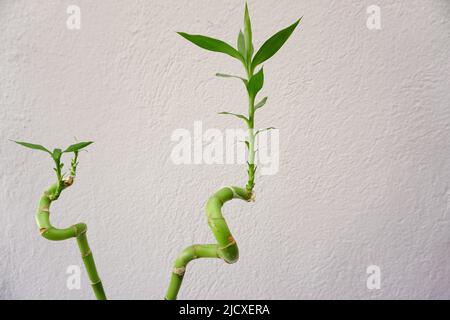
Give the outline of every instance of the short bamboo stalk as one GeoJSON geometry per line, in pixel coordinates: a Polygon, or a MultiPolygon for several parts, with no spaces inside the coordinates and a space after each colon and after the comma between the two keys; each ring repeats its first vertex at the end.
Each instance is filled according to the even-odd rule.
{"type": "MultiPolygon", "coordinates": [[[[55,200],[53,195],[58,188],[57,183],[48,189],[43,195],[40,200],[38,209],[36,215],[36,219],[41,235],[48,240],[56,241],[60,241],[72,238],[76,238],[80,250],[81,256],[83,261],[95,295],[98,300],[106,300],[106,296],[96,268],[93,255],[88,243],[87,236],[87,225],[83,223],[78,223],[64,229],[55,228],[50,222],[50,205],[55,200]]],[[[67,180],[63,180],[64,183],[63,190],[72,184],[74,179],[71,175],[67,180]]]]}
{"type": "Polygon", "coordinates": [[[83,261],[95,295],[98,300],[106,300],[106,295],[101,281],[97,271],[92,252],[89,246],[87,238],[87,225],[84,223],[78,223],[66,228],[60,229],[53,226],[50,221],[50,205],[59,198],[63,190],[69,187],[74,183],[78,161],[78,152],[93,142],[81,142],[70,146],[63,151],[55,148],[52,152],[43,146],[26,142],[20,142],[16,141],[16,143],[28,148],[45,152],[50,154],[55,164],[54,170],[57,178],[57,182],[44,192],[40,199],[36,213],[35,218],[40,234],[45,238],[52,241],[62,241],[72,238],[76,238],[83,261]],[[64,165],[61,161],[61,156],[65,153],[73,153],[74,155],[71,164],[69,175],[65,179],[62,170],[64,165]]]}

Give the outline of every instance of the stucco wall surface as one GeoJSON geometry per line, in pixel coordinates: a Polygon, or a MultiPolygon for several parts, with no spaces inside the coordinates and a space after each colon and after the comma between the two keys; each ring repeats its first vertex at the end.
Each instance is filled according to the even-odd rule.
{"type": "MultiPolygon", "coordinates": [[[[256,47],[275,32],[304,15],[301,25],[278,54],[265,64],[266,83],[262,95],[269,95],[269,102],[258,114],[257,127],[275,126],[280,129],[280,164],[278,174],[256,177],[257,201],[253,204],[237,201],[228,203],[223,211],[240,248],[240,261],[230,266],[218,260],[197,260],[190,266],[179,298],[243,299],[450,298],[450,56],[450,0],[372,0],[368,1],[282,0],[249,1],[256,47]],[[381,289],[368,290],[366,268],[371,265],[380,266],[381,289]],[[380,7],[381,30],[369,30],[367,7],[373,5],[380,7]]],[[[219,186],[246,183],[245,165],[207,164],[175,165],[170,156],[175,144],[170,138],[175,129],[185,128],[192,132],[195,121],[202,121],[203,128],[237,128],[241,124],[233,118],[216,115],[220,111],[246,112],[246,95],[240,82],[213,77],[216,72],[240,73],[240,65],[227,56],[203,51],[186,42],[174,31],[207,34],[234,44],[242,21],[244,1],[135,1],[48,1],[0,0],[0,299],[93,299],[83,268],[81,290],[67,290],[68,266],[82,264],[75,241],[52,243],[40,237],[33,218],[39,196],[54,180],[51,159],[44,154],[23,149],[7,139],[24,140],[53,147],[70,145],[75,139],[96,141],[81,155],[77,181],[52,207],[52,220],[58,227],[86,221],[90,243],[109,298],[120,299],[161,299],[165,293],[173,260],[182,248],[193,243],[210,243],[214,240],[204,214],[204,203],[219,186]],[[77,5],[81,11],[81,29],[67,29],[68,5],[77,5]]]]}

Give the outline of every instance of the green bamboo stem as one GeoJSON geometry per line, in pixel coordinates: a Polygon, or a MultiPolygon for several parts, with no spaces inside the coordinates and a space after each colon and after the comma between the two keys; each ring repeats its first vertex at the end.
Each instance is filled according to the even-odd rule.
{"type": "MultiPolygon", "coordinates": [[[[254,126],[255,103],[255,97],[249,94],[249,102],[248,113],[249,113],[247,125],[248,127],[248,171],[247,169],[248,175],[248,181],[246,187],[247,190],[251,192],[254,189],[255,181],[254,183],[256,167],[255,166],[255,134],[254,126]]],[[[249,80],[253,75],[251,72],[249,75],[249,80]]]]}
{"type": "Polygon", "coordinates": [[[265,105],[268,97],[264,98],[255,106],[255,98],[264,85],[264,70],[261,64],[269,59],[282,47],[299,23],[300,19],[290,26],[276,33],[265,42],[255,54],[252,39],[252,29],[248,7],[246,3],[244,15],[244,29],[239,32],[236,49],[223,41],[206,36],[179,32],[179,35],[199,47],[212,52],[220,52],[239,60],[245,68],[247,79],[240,76],[219,73],[215,75],[222,77],[239,79],[244,83],[248,94],[248,115],[238,114],[230,112],[220,112],[220,114],[232,115],[244,121],[248,130],[248,138],[245,142],[248,149],[247,169],[248,179],[245,188],[233,187],[224,187],[209,198],[206,207],[208,222],[218,244],[194,245],[184,249],[175,261],[168,290],[165,297],[168,301],[176,299],[185,273],[187,264],[191,261],[198,258],[219,258],[228,263],[235,263],[238,259],[238,247],[222,214],[221,209],[224,203],[232,199],[237,198],[249,201],[254,201],[255,173],[257,168],[255,164],[256,152],[255,147],[257,134],[264,130],[275,129],[271,127],[255,132],[255,111],[265,105]],[[255,74],[255,68],[261,66],[255,74]]]}
{"type": "Polygon", "coordinates": [[[176,260],[173,268],[170,283],[165,298],[167,300],[175,300],[180,289],[188,263],[194,259],[203,258],[218,258],[223,260],[229,264],[235,263],[239,257],[239,253],[237,244],[229,229],[227,224],[222,214],[222,206],[228,201],[235,199],[239,199],[249,201],[253,201],[252,193],[242,187],[223,187],[210,197],[206,205],[206,212],[208,224],[216,239],[217,244],[200,244],[189,246],[182,251],[176,260]]]}
{"type": "MultiPolygon", "coordinates": [[[[176,300],[185,274],[187,264],[194,259],[203,258],[219,258],[230,264],[237,262],[239,255],[238,247],[236,242],[230,231],[221,211],[222,207],[224,203],[233,199],[241,199],[247,201],[254,201],[254,195],[253,190],[255,183],[254,181],[256,168],[255,163],[255,139],[256,137],[254,129],[255,101],[255,95],[248,90],[248,116],[245,121],[248,129],[248,158],[247,165],[248,181],[245,188],[235,187],[224,187],[210,197],[206,205],[206,212],[208,220],[208,224],[218,244],[198,245],[190,246],[183,250],[176,260],[173,270],[169,286],[165,298],[167,300],[176,300]]],[[[252,54],[249,50],[247,58],[242,60],[248,79],[245,80],[247,84],[254,75],[254,70],[250,64],[245,61],[251,61],[252,54]]],[[[251,45],[251,31],[248,40],[251,45]]],[[[246,5],[246,18],[248,14],[246,5]]]]}
{"type": "Polygon", "coordinates": [[[86,232],[87,232],[87,225],[83,223],[78,223],[67,228],[59,229],[53,226],[50,222],[50,209],[51,203],[59,198],[61,191],[73,184],[74,176],[70,175],[68,178],[51,186],[42,196],[39,203],[38,209],[35,216],[41,235],[45,238],[52,241],[60,241],[76,237],[82,258],[95,295],[98,300],[106,300],[106,296],[104,291],[103,286],[98,274],[92,253],[88,244],[86,232]]]}

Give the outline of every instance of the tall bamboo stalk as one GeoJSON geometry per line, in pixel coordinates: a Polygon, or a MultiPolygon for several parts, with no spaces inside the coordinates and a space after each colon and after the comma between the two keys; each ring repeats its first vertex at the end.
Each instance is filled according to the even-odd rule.
{"type": "Polygon", "coordinates": [[[273,56],[287,40],[299,23],[300,19],[290,26],[280,31],[265,42],[255,55],[252,40],[252,32],[249,12],[246,4],[244,16],[244,32],[240,31],[237,42],[237,50],[223,41],[200,35],[193,35],[181,32],[179,34],[189,41],[206,50],[223,53],[239,60],[244,66],[247,78],[219,73],[216,76],[240,79],[245,85],[248,95],[248,116],[229,112],[221,112],[221,114],[233,115],[245,122],[248,130],[248,137],[245,142],[248,150],[248,156],[247,166],[248,180],[245,188],[237,187],[226,187],[222,188],[211,196],[206,205],[206,213],[209,226],[218,244],[193,245],[186,248],[180,253],[174,265],[169,286],[165,296],[165,300],[176,300],[186,271],[187,264],[194,259],[203,258],[219,258],[230,264],[237,262],[239,255],[237,243],[232,235],[222,214],[222,208],[225,203],[233,199],[239,199],[247,201],[254,201],[255,174],[257,167],[255,163],[256,150],[255,149],[256,137],[261,131],[275,129],[272,127],[255,131],[255,111],[263,107],[267,101],[267,97],[263,98],[260,102],[255,105],[255,99],[258,93],[262,89],[264,82],[264,72],[262,66],[258,72],[254,73],[256,67],[273,56]]]}

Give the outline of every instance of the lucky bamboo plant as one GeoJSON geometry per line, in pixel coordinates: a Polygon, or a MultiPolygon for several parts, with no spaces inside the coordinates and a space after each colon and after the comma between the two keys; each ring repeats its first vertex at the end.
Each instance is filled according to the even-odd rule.
{"type": "Polygon", "coordinates": [[[184,249],[177,258],[173,268],[170,282],[165,299],[170,300],[175,300],[180,289],[187,265],[190,261],[200,258],[219,258],[230,264],[238,261],[238,247],[222,214],[221,209],[225,202],[235,199],[241,199],[249,202],[255,200],[254,193],[256,167],[255,162],[255,138],[261,131],[273,129],[272,127],[255,131],[255,112],[266,104],[267,96],[255,104],[257,95],[263,87],[264,79],[263,66],[256,72],[257,67],[270,58],[282,47],[300,22],[301,18],[290,26],[280,31],[268,39],[255,54],[252,39],[252,30],[248,7],[246,3],[244,17],[244,28],[239,33],[237,41],[237,49],[220,40],[200,35],[195,35],[179,32],[182,37],[200,47],[207,50],[226,54],[240,61],[244,67],[246,77],[217,73],[218,77],[236,78],[242,81],[245,86],[248,96],[248,114],[244,115],[228,112],[220,112],[220,114],[232,115],[244,121],[248,131],[248,137],[245,142],[248,152],[247,170],[248,180],[245,187],[229,186],[221,188],[208,199],[206,206],[206,213],[209,226],[218,244],[193,245],[184,249]]]}
{"type": "Polygon", "coordinates": [[[43,146],[24,142],[14,141],[25,147],[45,152],[49,154],[53,160],[55,165],[54,169],[57,179],[56,183],[52,185],[45,191],[40,199],[37,211],[35,217],[41,235],[48,240],[57,241],[65,240],[71,238],[76,238],[86,270],[92,286],[95,295],[98,300],[106,300],[106,296],[103,287],[102,283],[98,275],[92,252],[88,244],[86,232],[88,227],[83,223],[78,223],[63,229],[59,229],[53,226],[50,222],[50,206],[52,202],[58,199],[62,191],[71,186],[75,179],[78,162],[78,157],[79,151],[93,142],[82,142],[71,145],[64,150],[56,148],[52,152],[43,146]],[[61,161],[61,158],[64,153],[72,153],[73,157],[71,161],[71,166],[68,175],[62,173],[62,169],[64,165],[61,161]]]}

